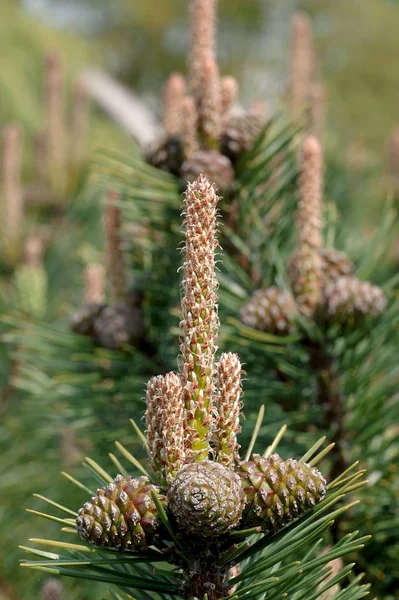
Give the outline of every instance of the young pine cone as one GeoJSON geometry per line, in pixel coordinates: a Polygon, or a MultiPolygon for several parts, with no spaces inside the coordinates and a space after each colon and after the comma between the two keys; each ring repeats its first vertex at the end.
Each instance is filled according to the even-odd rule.
{"type": "Polygon", "coordinates": [[[188,535],[199,535],[207,537],[221,535],[237,525],[240,520],[244,508],[245,496],[242,490],[239,476],[235,472],[219,463],[205,460],[195,463],[187,464],[179,471],[168,492],[167,498],[169,508],[181,529],[188,535]]]}
{"type": "Polygon", "coordinates": [[[320,254],[322,261],[322,266],[323,276],[326,282],[335,281],[340,277],[354,274],[354,266],[352,262],[344,253],[334,249],[321,249],[320,254]]]}
{"type": "Polygon", "coordinates": [[[274,286],[267,289],[256,291],[248,302],[241,311],[241,319],[244,324],[255,329],[269,333],[279,335],[286,335],[292,332],[295,328],[296,305],[289,293],[281,291],[274,286]]]}
{"type": "Polygon", "coordinates": [[[341,277],[327,285],[325,292],[326,311],[328,316],[342,323],[349,322],[368,315],[372,316],[376,316],[382,313],[385,309],[387,304],[387,300],[382,290],[378,287],[373,285],[367,281],[361,281],[355,277],[341,277]]]}
{"type": "Polygon", "coordinates": [[[243,527],[261,526],[263,531],[279,530],[285,526],[293,519],[300,517],[309,509],[313,508],[324,496],[326,492],[326,481],[319,471],[305,463],[300,463],[292,458],[284,462],[278,454],[274,454],[267,458],[255,454],[250,461],[241,463],[239,472],[246,497],[246,505],[241,523],[243,527]]]}
{"type": "Polygon", "coordinates": [[[100,345],[107,349],[118,350],[127,344],[134,345],[138,345],[142,340],[144,333],[144,325],[142,311],[137,307],[133,306],[129,303],[122,301],[118,301],[115,305],[105,307],[94,321],[94,330],[95,336],[100,345]]]}
{"type": "MultiPolygon", "coordinates": [[[[103,489],[97,490],[97,494],[79,510],[79,514],[76,520],[77,530],[80,536],[86,541],[98,546],[108,547],[125,551],[134,551],[146,549],[152,543],[157,525],[157,510],[150,492],[158,490],[145,476],[135,477],[118,475],[114,480],[103,489]]],[[[166,499],[160,495],[160,499],[163,503],[166,499]]]]}
{"type": "Polygon", "coordinates": [[[76,333],[87,336],[92,337],[94,336],[94,324],[95,320],[105,308],[105,304],[93,302],[89,302],[84,304],[72,315],[70,323],[71,330],[76,333]]]}
{"type": "Polygon", "coordinates": [[[246,152],[250,150],[265,124],[265,118],[258,114],[248,114],[242,115],[238,115],[230,117],[225,126],[221,136],[221,150],[222,154],[228,157],[234,163],[246,152]]]}
{"type": "Polygon", "coordinates": [[[173,174],[178,175],[184,160],[183,145],[180,137],[176,135],[165,135],[149,145],[144,152],[144,158],[146,162],[155,167],[173,174]]]}
{"type": "Polygon", "coordinates": [[[215,151],[197,151],[184,161],[181,171],[181,179],[182,183],[186,188],[187,182],[192,183],[196,181],[202,173],[216,189],[223,193],[229,190],[234,180],[234,172],[230,161],[227,157],[222,155],[215,151]]]}

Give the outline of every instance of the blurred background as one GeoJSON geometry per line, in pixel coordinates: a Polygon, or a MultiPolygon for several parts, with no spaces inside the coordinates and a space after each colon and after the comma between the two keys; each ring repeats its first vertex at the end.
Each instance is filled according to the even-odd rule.
{"type": "MultiPolygon", "coordinates": [[[[220,0],[219,57],[222,71],[236,76],[240,83],[242,101],[256,97],[264,99],[272,110],[278,108],[286,90],[288,77],[291,17],[295,10],[304,9],[311,15],[320,69],[327,88],[329,135],[335,151],[359,167],[384,169],[387,140],[398,118],[397,107],[399,40],[397,33],[399,15],[397,3],[391,0],[333,0],[329,1],[261,0],[220,0]]],[[[28,132],[37,129],[41,120],[42,64],[46,51],[56,49],[61,51],[70,79],[88,67],[101,66],[130,87],[159,114],[159,88],[172,70],[185,70],[189,36],[186,0],[165,0],[158,2],[139,0],[30,0],[3,0],[1,10],[2,35],[0,39],[0,122],[20,120],[28,132]]],[[[120,135],[116,131],[109,137],[109,124],[104,122],[92,129],[92,143],[100,143],[106,139],[108,144],[120,148],[120,135]]]]}
{"type": "MultiPolygon", "coordinates": [[[[327,161],[327,193],[337,203],[342,215],[367,237],[373,233],[391,187],[389,180],[389,151],[392,134],[399,126],[398,94],[399,84],[399,1],[383,0],[220,0],[218,54],[221,73],[235,75],[240,85],[240,101],[247,106],[254,97],[265,102],[271,114],[285,109],[289,92],[292,15],[299,10],[305,10],[311,17],[318,74],[325,87],[327,118],[325,141],[327,161]]],[[[37,167],[37,147],[31,141],[36,133],[44,128],[47,115],[44,103],[44,73],[47,55],[54,51],[60,56],[66,73],[70,105],[72,85],[79,79],[84,81],[100,69],[125,86],[149,109],[154,121],[161,118],[161,88],[171,71],[186,72],[190,32],[186,0],[2,0],[0,4],[0,131],[7,123],[20,123],[24,134],[22,179],[30,182],[37,167]]],[[[29,435],[29,418],[19,430],[20,410],[13,408],[4,427],[0,424],[0,443],[8,444],[2,481],[13,489],[14,496],[0,495],[0,521],[7,523],[7,547],[0,556],[0,600],[27,600],[38,598],[44,578],[35,574],[20,574],[16,544],[25,542],[32,530],[25,525],[23,511],[30,499],[32,485],[23,466],[31,444],[36,453],[37,445],[29,435]],[[22,438],[27,442],[18,455],[14,450],[22,438]],[[14,461],[22,470],[9,470],[14,461]],[[13,517],[18,520],[18,529],[13,529],[13,517]]],[[[90,115],[89,158],[99,148],[129,153],[137,146],[131,131],[111,117],[93,92],[90,115]]],[[[79,287],[74,268],[68,264],[65,271],[59,268],[59,259],[70,252],[66,243],[56,251],[53,262],[47,261],[52,285],[57,291],[55,315],[49,309],[48,320],[67,313],[64,306],[68,287],[79,287]]],[[[95,586],[88,585],[79,596],[72,583],[67,600],[100,598],[95,592],[95,586]]],[[[34,462],[29,468],[38,480],[35,489],[48,486],[47,473],[36,471],[34,462]]],[[[58,456],[45,439],[54,474],[59,472],[58,456]]],[[[399,252],[394,244],[392,251],[396,269],[399,252]]],[[[63,238],[67,243],[68,232],[62,229],[63,238]]],[[[10,272],[1,264],[2,274],[10,272]]],[[[36,533],[44,536],[38,524],[36,533]]],[[[0,294],[0,306],[4,290],[0,294]]]]}

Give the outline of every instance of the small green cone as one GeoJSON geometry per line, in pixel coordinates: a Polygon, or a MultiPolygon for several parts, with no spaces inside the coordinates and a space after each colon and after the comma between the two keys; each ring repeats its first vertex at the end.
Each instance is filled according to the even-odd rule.
{"type": "MultiPolygon", "coordinates": [[[[145,550],[152,543],[157,526],[157,510],[151,495],[152,490],[158,492],[157,488],[144,476],[136,478],[119,475],[103,489],[98,490],[96,495],[80,509],[76,522],[78,534],[85,540],[95,545],[113,548],[125,551],[145,550]]],[[[160,499],[163,503],[165,498],[161,495],[160,499]]]]}
{"type": "Polygon", "coordinates": [[[238,475],[232,470],[217,462],[205,460],[199,462],[185,465],[178,473],[170,488],[167,496],[169,508],[176,520],[182,531],[188,535],[197,535],[208,537],[221,535],[237,525],[240,520],[244,506],[245,498],[238,475]]]}
{"type": "Polygon", "coordinates": [[[308,510],[314,507],[324,496],[326,492],[326,481],[319,471],[305,463],[300,463],[292,458],[284,462],[278,454],[273,454],[268,458],[255,454],[250,461],[241,463],[239,470],[243,489],[246,496],[246,504],[241,524],[244,528],[256,526],[260,526],[265,531],[279,530],[285,526],[292,520],[301,516],[308,510]]]}

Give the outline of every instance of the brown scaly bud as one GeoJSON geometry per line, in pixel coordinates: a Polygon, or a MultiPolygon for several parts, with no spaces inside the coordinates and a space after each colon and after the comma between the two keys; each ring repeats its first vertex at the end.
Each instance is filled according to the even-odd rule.
{"type": "Polygon", "coordinates": [[[184,77],[178,73],[172,73],[165,84],[163,92],[163,122],[164,128],[167,134],[173,136],[180,134],[182,126],[182,106],[186,93],[186,83],[184,77]]]}
{"type": "Polygon", "coordinates": [[[216,390],[215,395],[217,413],[218,414],[215,433],[213,437],[213,441],[216,448],[217,461],[225,465],[233,467],[239,459],[239,445],[237,441],[237,436],[241,430],[239,422],[240,413],[242,406],[241,395],[242,397],[242,387],[241,376],[242,372],[241,363],[237,354],[229,353],[225,353],[221,355],[217,368],[215,386],[216,390]]]}
{"type": "Polygon", "coordinates": [[[292,111],[295,117],[302,113],[309,105],[309,96],[313,67],[312,34],[311,23],[309,18],[304,12],[298,12],[294,15],[293,22],[293,29],[291,67],[291,95],[292,111]]]}
{"type": "Polygon", "coordinates": [[[42,586],[42,600],[62,600],[63,596],[63,587],[61,583],[58,579],[52,577],[47,579],[42,586]]]}
{"type": "Polygon", "coordinates": [[[238,96],[239,88],[237,80],[231,76],[224,76],[221,80],[221,112],[224,117],[230,112],[234,105],[236,101],[238,96]]]}
{"type": "Polygon", "coordinates": [[[216,235],[218,195],[205,176],[201,175],[194,183],[189,184],[185,193],[183,210],[185,239],[181,308],[182,312],[181,329],[182,333],[181,352],[181,373],[185,411],[185,427],[190,435],[187,451],[188,459],[199,461],[209,458],[213,408],[212,404],[214,355],[216,350],[216,339],[219,328],[217,309],[215,254],[218,244],[216,235]]]}
{"type": "Polygon", "coordinates": [[[119,301],[111,306],[106,306],[95,316],[93,325],[95,338],[102,347],[112,350],[120,350],[124,349],[126,345],[139,346],[143,340],[145,335],[145,326],[143,313],[140,306],[135,306],[129,301],[119,301]]]}
{"type": "MultiPolygon", "coordinates": [[[[120,235],[121,225],[121,210],[117,207],[112,205],[105,207],[104,215],[104,219],[106,239],[106,250],[107,276],[111,285],[112,295],[114,301],[122,301],[126,299],[127,295],[127,287],[124,257],[121,248],[121,239],[120,235]]],[[[117,194],[110,192],[109,199],[117,198],[117,194]]]]}
{"type": "Polygon", "coordinates": [[[394,191],[397,192],[399,191],[399,127],[395,128],[390,137],[388,144],[388,168],[390,180],[390,184],[394,191]]]}
{"type": "Polygon", "coordinates": [[[63,68],[60,57],[54,51],[47,56],[46,67],[46,93],[47,115],[47,128],[46,132],[47,138],[46,145],[48,174],[52,185],[58,191],[62,190],[64,185],[65,167],[65,117],[64,94],[64,75],[63,68]]]}
{"type": "Polygon", "coordinates": [[[144,158],[146,162],[154,167],[178,176],[184,158],[183,151],[183,146],[181,138],[177,136],[172,136],[165,134],[147,146],[144,151],[144,158]]]}
{"type": "Polygon", "coordinates": [[[191,96],[187,96],[183,101],[182,110],[182,118],[183,122],[182,129],[183,142],[184,154],[186,159],[190,157],[199,150],[199,147],[197,133],[197,122],[198,118],[194,100],[191,96]]]}
{"type": "Polygon", "coordinates": [[[184,406],[182,388],[180,377],[171,371],[164,376],[155,376],[148,381],[146,395],[146,429],[149,452],[149,460],[154,470],[161,473],[164,479],[171,481],[184,463],[185,454],[184,447],[185,443],[183,425],[184,406]]]}
{"type": "Polygon", "coordinates": [[[240,520],[244,506],[245,496],[241,488],[239,476],[232,470],[219,463],[206,460],[193,464],[187,464],[180,470],[168,491],[167,497],[169,508],[184,533],[189,536],[195,536],[212,537],[221,535],[237,525],[240,520]]]}
{"type": "Polygon", "coordinates": [[[367,281],[362,281],[352,276],[341,277],[327,285],[325,292],[325,298],[327,315],[332,319],[342,323],[354,323],[360,318],[367,316],[377,316],[384,312],[387,304],[386,297],[381,289],[367,281]]]}
{"type": "Polygon", "coordinates": [[[294,295],[301,313],[309,317],[313,315],[321,300],[322,286],[322,261],[320,255],[320,250],[322,246],[322,224],[321,205],[322,183],[322,150],[318,141],[312,136],[308,136],[304,142],[302,152],[302,161],[299,188],[299,198],[296,218],[297,240],[297,247],[288,269],[288,273],[294,295]]]}
{"type": "Polygon", "coordinates": [[[295,318],[297,313],[297,309],[294,301],[290,294],[280,290],[277,287],[273,286],[269,288],[255,291],[250,299],[241,311],[241,319],[244,324],[255,329],[276,335],[287,335],[295,330],[295,318]]]}
{"type": "Polygon", "coordinates": [[[181,183],[185,186],[187,182],[192,183],[196,181],[201,174],[205,175],[208,180],[219,190],[223,193],[227,193],[230,189],[234,180],[234,171],[230,160],[225,156],[216,151],[205,151],[201,150],[192,154],[184,162],[181,169],[181,183]]]}
{"type": "Polygon", "coordinates": [[[19,244],[21,236],[21,229],[23,214],[23,194],[21,182],[22,142],[22,128],[16,124],[10,124],[5,127],[3,133],[2,153],[1,176],[1,195],[5,217],[3,222],[2,233],[5,244],[5,249],[7,254],[11,260],[16,259],[19,252],[19,244]]]}
{"type": "Polygon", "coordinates": [[[247,113],[242,115],[231,115],[225,122],[221,137],[221,150],[224,155],[230,158],[233,164],[246,152],[252,148],[255,141],[262,129],[266,125],[267,118],[259,114],[251,113],[247,113]]]}
{"type": "Polygon", "coordinates": [[[327,102],[325,85],[321,82],[314,82],[310,88],[310,98],[309,102],[310,112],[310,133],[316,137],[319,141],[323,141],[326,122],[326,102],[327,102]]]}
{"type": "Polygon", "coordinates": [[[198,107],[198,128],[201,141],[204,148],[208,150],[216,150],[219,146],[219,139],[221,131],[221,119],[222,113],[221,94],[221,90],[218,66],[214,58],[209,57],[204,61],[203,66],[201,95],[199,96],[198,107]]]}
{"type": "Polygon", "coordinates": [[[193,0],[192,7],[191,34],[192,38],[191,42],[190,71],[190,91],[196,101],[202,93],[202,74],[204,61],[208,58],[215,56],[216,36],[216,0],[193,0]]]}
{"type": "Polygon", "coordinates": [[[83,163],[88,150],[89,109],[89,99],[87,91],[81,81],[78,81],[73,88],[72,111],[72,119],[71,130],[70,147],[71,163],[74,168],[80,167],[83,163]]]}

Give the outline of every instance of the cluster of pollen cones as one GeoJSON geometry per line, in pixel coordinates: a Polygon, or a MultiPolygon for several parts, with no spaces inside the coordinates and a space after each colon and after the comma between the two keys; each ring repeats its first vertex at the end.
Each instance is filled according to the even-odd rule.
{"type": "Polygon", "coordinates": [[[192,42],[188,82],[181,74],[172,73],[165,86],[163,96],[163,135],[145,150],[144,157],[149,164],[178,176],[184,189],[187,182],[194,182],[200,174],[204,173],[215,186],[224,193],[228,192],[234,180],[234,168],[239,158],[252,148],[254,142],[267,121],[266,110],[255,105],[247,112],[238,109],[235,104],[238,96],[238,83],[232,76],[220,77],[216,56],[216,0],[197,0],[193,3],[192,26],[192,42]]]}
{"type": "Polygon", "coordinates": [[[247,326],[276,335],[286,335],[295,330],[297,314],[323,321],[344,324],[355,324],[363,317],[380,315],[386,309],[387,301],[382,290],[369,282],[359,280],[354,274],[354,265],[345,254],[334,249],[325,249],[322,244],[322,152],[320,144],[313,136],[308,136],[303,143],[296,226],[297,241],[295,250],[289,262],[287,271],[291,292],[280,290],[274,286],[256,291],[241,310],[241,320],[247,326]]]}

